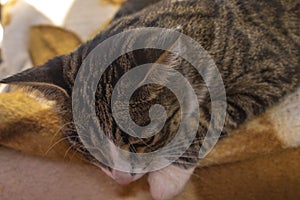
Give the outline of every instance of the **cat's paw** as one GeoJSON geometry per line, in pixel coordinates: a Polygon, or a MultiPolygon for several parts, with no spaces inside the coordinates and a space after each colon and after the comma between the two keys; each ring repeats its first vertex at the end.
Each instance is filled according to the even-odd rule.
{"type": "Polygon", "coordinates": [[[156,200],[168,200],[172,199],[180,193],[184,188],[184,187],[189,179],[194,170],[194,168],[190,169],[182,169],[173,165],[171,165],[167,167],[158,171],[153,172],[149,173],[148,178],[148,182],[150,186],[150,190],[152,197],[156,200]]]}

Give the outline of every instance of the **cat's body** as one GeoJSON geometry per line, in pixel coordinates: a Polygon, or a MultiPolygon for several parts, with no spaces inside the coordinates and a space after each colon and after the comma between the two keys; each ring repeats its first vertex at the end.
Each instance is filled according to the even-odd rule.
{"type": "MultiPolygon", "coordinates": [[[[55,58],[40,68],[33,69],[4,80],[3,83],[11,83],[32,85],[43,92],[45,87],[52,88],[46,96],[57,98],[62,91],[67,95],[63,98],[59,98],[58,105],[64,109],[65,113],[63,117],[66,123],[72,122],[71,96],[75,78],[81,64],[88,54],[100,43],[111,36],[129,29],[144,27],[159,27],[177,30],[179,26],[181,32],[197,41],[212,57],[222,76],[226,91],[227,105],[227,114],[222,135],[226,135],[241,124],[259,114],[277,102],[287,94],[291,92],[299,85],[300,79],[299,51],[300,47],[299,24],[300,3],[296,1],[253,1],[249,2],[239,1],[218,1],[212,0],[190,1],[166,1],[161,2],[151,1],[150,6],[144,9],[147,4],[131,10],[121,10],[109,27],[92,40],[84,44],[71,54],[55,58]]],[[[165,145],[172,139],[180,122],[180,108],[175,96],[167,89],[157,86],[146,86],[137,91],[131,100],[131,116],[138,125],[146,125],[149,121],[148,112],[151,106],[158,103],[165,106],[168,116],[168,120],[160,134],[143,140],[131,137],[121,131],[112,117],[110,101],[112,91],[115,85],[122,75],[138,65],[157,62],[169,65],[180,72],[191,82],[199,99],[200,121],[197,135],[194,142],[182,157],[170,166],[156,172],[151,172],[148,177],[152,195],[157,199],[169,199],[180,192],[192,173],[198,161],[198,154],[201,142],[207,131],[211,115],[211,102],[202,78],[190,64],[178,57],[163,62],[160,58],[165,56],[163,51],[146,49],[123,55],[107,69],[100,82],[96,95],[96,112],[103,130],[118,146],[129,151],[141,153],[156,150],[165,145]]],[[[64,133],[69,136],[69,140],[76,150],[80,151],[92,162],[99,164],[89,153],[81,143],[73,125],[64,133]]],[[[133,181],[141,176],[140,174],[129,174],[101,166],[105,172],[119,182],[133,181]]],[[[116,44],[116,48],[123,48],[121,44],[116,44]]],[[[152,41],[145,39],[145,43],[152,41]]]]}

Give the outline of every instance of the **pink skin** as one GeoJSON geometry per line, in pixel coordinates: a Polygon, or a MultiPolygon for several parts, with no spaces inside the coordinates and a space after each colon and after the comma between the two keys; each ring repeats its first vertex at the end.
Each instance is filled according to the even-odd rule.
{"type": "Polygon", "coordinates": [[[119,184],[124,185],[126,185],[142,177],[145,174],[135,174],[134,176],[129,173],[123,172],[116,170],[109,171],[108,169],[101,167],[100,167],[104,173],[113,179],[119,184]]]}

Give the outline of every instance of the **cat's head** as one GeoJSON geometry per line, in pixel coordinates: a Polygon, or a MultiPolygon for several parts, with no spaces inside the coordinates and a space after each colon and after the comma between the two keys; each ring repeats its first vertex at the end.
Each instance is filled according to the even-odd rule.
{"type": "MultiPolygon", "coordinates": [[[[142,51],[126,55],[121,57],[110,66],[105,72],[99,82],[95,98],[94,108],[98,118],[100,126],[108,138],[117,146],[126,151],[137,153],[145,153],[154,151],[164,146],[170,142],[176,133],[179,126],[180,116],[180,107],[174,95],[171,91],[166,88],[153,84],[143,86],[134,92],[130,100],[130,116],[134,122],[140,126],[145,126],[151,122],[149,115],[150,107],[156,104],[163,105],[166,111],[168,121],[160,132],[160,133],[148,138],[141,138],[130,136],[121,129],[117,124],[112,115],[110,100],[114,86],[124,73],[131,69],[133,66],[122,66],[123,64],[132,65],[133,59],[136,65],[140,65],[146,63],[163,63],[171,66],[180,61],[171,59],[170,54],[165,52],[149,50],[150,51],[142,51]],[[148,54],[149,59],[144,59],[148,57],[139,54],[148,54]],[[166,55],[169,59],[163,59],[166,55]]],[[[83,144],[79,136],[73,123],[72,102],[72,98],[73,86],[77,71],[82,63],[78,51],[77,52],[57,57],[49,61],[41,66],[32,68],[13,76],[0,81],[2,83],[18,85],[33,89],[44,96],[47,99],[56,100],[58,109],[64,123],[69,124],[65,127],[63,135],[68,137],[68,141],[72,145],[74,149],[83,154],[87,160],[100,167],[108,175],[120,183],[128,183],[141,177],[144,174],[127,173],[112,169],[112,167],[108,167],[95,159],[83,144]]],[[[109,155],[103,153],[103,158],[114,162],[115,152],[111,148],[109,155]]],[[[128,158],[128,165],[132,166],[133,172],[135,167],[134,163],[130,163],[128,158]]],[[[146,168],[148,163],[144,163],[146,168]]]]}
{"type": "MultiPolygon", "coordinates": [[[[74,89],[76,85],[76,80],[81,80],[80,85],[89,88],[88,77],[80,76],[81,67],[95,48],[108,37],[112,35],[111,31],[107,31],[97,36],[92,40],[82,45],[72,53],[53,58],[41,66],[32,68],[3,80],[0,83],[13,84],[33,89],[47,99],[56,101],[59,114],[65,124],[63,132],[74,149],[82,154],[92,163],[102,168],[104,172],[120,183],[127,183],[140,177],[144,173],[135,174],[137,166],[130,157],[124,159],[122,164],[115,159],[119,156],[112,146],[116,146],[121,149],[136,154],[154,152],[170,144],[180,128],[182,116],[190,115],[189,122],[184,126],[189,128],[196,103],[197,110],[201,101],[208,100],[208,92],[202,77],[190,63],[179,56],[181,52],[176,52],[189,50],[181,41],[178,32],[174,37],[170,37],[170,32],[167,31],[160,33],[162,37],[149,37],[149,33],[138,35],[120,39],[120,48],[129,46],[125,41],[146,45],[155,41],[164,45],[168,50],[151,49],[151,48],[140,49],[122,54],[108,66],[100,77],[96,77],[96,91],[92,94],[82,94],[83,98],[94,95],[94,101],[87,105],[95,112],[99,127],[110,141],[110,143],[105,144],[94,127],[85,126],[84,137],[79,134],[78,127],[84,125],[74,119],[79,115],[83,118],[89,118],[89,113],[81,112],[80,107],[74,112],[73,102],[77,100],[74,96],[74,89]],[[143,74],[139,74],[135,83],[138,88],[131,94],[128,104],[129,117],[138,127],[145,127],[153,122],[151,111],[152,106],[161,105],[164,109],[164,123],[162,127],[158,127],[158,132],[149,137],[135,137],[127,133],[117,122],[112,110],[112,92],[123,93],[122,86],[116,91],[115,87],[122,76],[134,69],[146,64],[151,65],[143,74]],[[188,99],[194,97],[182,84],[184,83],[174,76],[178,72],[184,76],[188,82],[192,83],[197,102],[192,105],[188,99]],[[151,76],[151,80],[159,79],[175,88],[180,97],[167,87],[162,84],[147,84],[143,82],[151,76]],[[92,145],[87,146],[83,139],[88,138],[92,144],[101,144],[105,145],[106,152],[92,145]],[[104,165],[90,151],[99,151],[101,159],[107,161],[104,165]],[[161,72],[156,70],[157,64],[166,66],[161,72]],[[121,167],[117,165],[127,165],[126,173],[120,171],[121,167]],[[186,110],[182,109],[181,102],[185,97],[186,110]],[[95,137],[89,137],[94,133],[95,137]]],[[[165,159],[174,161],[175,153],[178,149],[182,149],[182,145],[174,145],[169,157],[165,159]]],[[[123,117],[122,108],[117,114],[125,123],[127,119],[123,117]]],[[[95,67],[99,68],[104,67],[101,60],[97,61],[95,67]]],[[[146,168],[151,164],[145,161],[139,168],[146,168]]],[[[202,72],[209,74],[212,68],[208,67],[202,72]]],[[[160,162],[157,158],[153,157],[148,162],[160,162]]],[[[147,135],[148,129],[140,129],[143,135],[147,135]]],[[[196,161],[192,157],[188,160],[196,161]]],[[[188,132],[186,128],[182,133],[188,132]]],[[[191,52],[191,58],[195,53],[191,52]]],[[[115,49],[108,52],[113,53],[115,49]]],[[[186,143],[184,139],[182,143],[186,143]]]]}

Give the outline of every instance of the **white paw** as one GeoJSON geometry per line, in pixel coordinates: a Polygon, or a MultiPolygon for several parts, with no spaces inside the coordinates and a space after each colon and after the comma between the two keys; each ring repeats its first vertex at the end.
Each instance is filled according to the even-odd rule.
{"type": "Polygon", "coordinates": [[[153,172],[149,173],[148,178],[148,182],[150,186],[150,190],[152,197],[156,200],[168,200],[172,199],[180,193],[184,188],[184,187],[189,179],[194,170],[194,168],[186,170],[172,165],[158,171],[153,172]]]}

